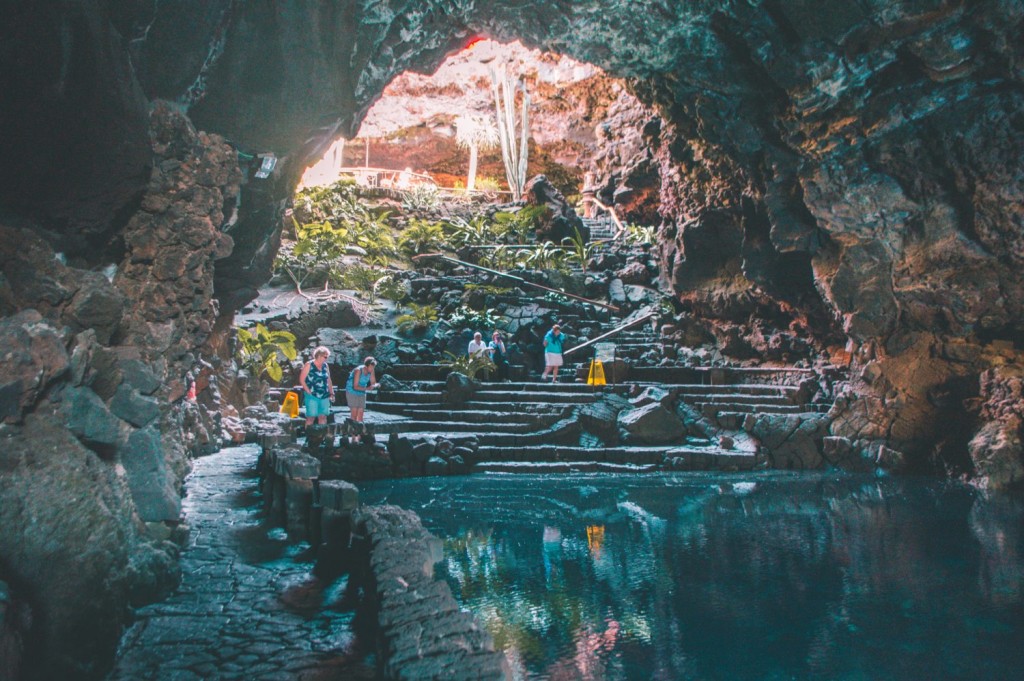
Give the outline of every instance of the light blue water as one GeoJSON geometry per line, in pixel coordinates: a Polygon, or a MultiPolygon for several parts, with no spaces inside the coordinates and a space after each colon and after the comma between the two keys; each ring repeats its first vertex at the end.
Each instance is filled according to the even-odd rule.
{"type": "Polygon", "coordinates": [[[417,511],[428,528],[446,541],[446,559],[440,567],[464,607],[476,613],[508,655],[517,679],[576,679],[1024,679],[1024,500],[985,496],[972,489],[928,481],[775,474],[744,476],[666,474],[657,476],[581,475],[559,476],[496,475],[382,481],[361,486],[363,503],[393,503],[417,511]]]}

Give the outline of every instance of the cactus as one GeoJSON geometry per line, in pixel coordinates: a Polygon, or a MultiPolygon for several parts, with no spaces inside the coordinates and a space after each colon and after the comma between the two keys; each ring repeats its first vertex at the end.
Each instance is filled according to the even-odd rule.
{"type": "Polygon", "coordinates": [[[521,200],[526,181],[528,154],[529,116],[530,97],[524,84],[506,70],[503,65],[497,72],[492,66],[490,71],[500,145],[507,179],[514,201],[521,200]],[[521,89],[523,93],[519,126],[517,131],[515,108],[516,89],[521,89]]]}

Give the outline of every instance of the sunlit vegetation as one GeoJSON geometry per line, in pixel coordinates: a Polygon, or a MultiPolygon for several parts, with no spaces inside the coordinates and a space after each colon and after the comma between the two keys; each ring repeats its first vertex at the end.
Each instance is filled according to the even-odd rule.
{"type": "Polygon", "coordinates": [[[265,374],[275,383],[281,380],[283,372],[280,362],[282,358],[295,361],[297,354],[295,343],[296,337],[288,331],[271,331],[261,324],[257,323],[254,329],[250,330],[240,327],[236,329],[237,343],[236,357],[241,367],[248,371],[253,378],[260,378],[265,374]]]}

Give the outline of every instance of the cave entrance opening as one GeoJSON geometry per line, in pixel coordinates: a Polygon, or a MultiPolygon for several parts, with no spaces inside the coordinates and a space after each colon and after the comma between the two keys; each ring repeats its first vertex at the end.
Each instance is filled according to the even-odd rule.
{"type": "MultiPolygon", "coordinates": [[[[505,72],[523,87],[514,94],[515,125],[522,126],[523,95],[528,92],[526,176],[543,175],[568,198],[578,200],[586,173],[595,173],[594,161],[602,147],[610,109],[633,99],[622,80],[611,76],[598,67],[564,56],[526,47],[517,42],[503,43],[488,39],[476,39],[446,59],[431,76],[407,71],[400,74],[388,85],[364,119],[355,139],[337,138],[318,161],[306,169],[298,189],[328,185],[346,176],[367,187],[402,189],[430,186],[452,194],[479,192],[500,202],[510,199],[496,110],[494,79],[505,72]]],[[[522,139],[517,131],[512,146],[516,152],[522,139]]]]}

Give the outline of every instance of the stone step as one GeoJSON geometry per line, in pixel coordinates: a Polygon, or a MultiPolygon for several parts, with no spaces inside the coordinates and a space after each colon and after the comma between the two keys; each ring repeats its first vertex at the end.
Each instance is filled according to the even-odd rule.
{"type": "Polygon", "coordinates": [[[497,422],[485,424],[478,422],[469,422],[454,420],[431,421],[415,419],[408,422],[403,432],[437,432],[441,431],[463,433],[469,433],[481,435],[488,434],[509,434],[513,435],[532,434],[545,429],[551,424],[537,426],[538,424],[497,422]]]}
{"type": "Polygon", "coordinates": [[[698,402],[693,405],[706,416],[712,418],[723,412],[748,414],[755,413],[789,414],[800,413],[807,411],[806,406],[791,404],[775,404],[753,403],[748,404],[738,403],[714,403],[698,402]]]}
{"type": "Polygon", "coordinates": [[[559,391],[557,384],[554,390],[524,390],[515,392],[495,390],[484,390],[473,393],[472,398],[467,404],[498,402],[507,403],[545,403],[556,405],[561,403],[588,404],[597,401],[598,397],[596,393],[590,393],[579,391],[559,391]]]}
{"type": "MultiPolygon", "coordinates": [[[[546,428],[527,433],[506,433],[496,432],[488,426],[486,430],[455,431],[451,429],[437,430],[431,429],[405,432],[400,435],[410,439],[441,438],[457,440],[465,440],[468,435],[474,437],[480,446],[497,447],[514,450],[533,445],[563,445],[577,441],[581,430],[578,422],[573,419],[563,419],[546,428]]],[[[473,424],[479,429],[482,424],[473,424]]]]}
{"type": "Polygon", "coordinates": [[[485,424],[530,424],[535,425],[539,424],[543,427],[549,426],[565,415],[565,409],[556,409],[539,413],[527,413],[487,410],[452,410],[445,405],[439,405],[438,409],[419,409],[403,410],[403,415],[416,422],[435,421],[453,421],[457,420],[468,423],[485,424]]]}
{"type": "Polygon", "coordinates": [[[639,447],[621,446],[595,449],[571,446],[539,445],[518,447],[514,449],[481,444],[473,456],[474,465],[473,470],[505,470],[526,472],[524,464],[545,464],[559,463],[578,464],[586,462],[669,467],[680,470],[748,470],[758,464],[758,455],[750,451],[688,446],[639,447]]]}
{"type": "Polygon", "coordinates": [[[795,393],[788,394],[782,393],[761,393],[747,394],[730,392],[728,393],[706,393],[694,395],[684,395],[684,399],[694,404],[699,408],[705,405],[749,405],[756,406],[760,405],[773,406],[781,405],[794,406],[795,393]]]}

